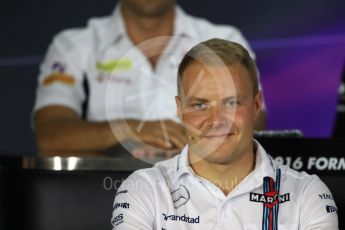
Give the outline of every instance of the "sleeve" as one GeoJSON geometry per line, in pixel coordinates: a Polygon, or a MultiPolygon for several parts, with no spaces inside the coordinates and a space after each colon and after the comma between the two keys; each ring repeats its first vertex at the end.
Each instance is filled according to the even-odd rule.
{"type": "Polygon", "coordinates": [[[338,230],[338,223],[337,208],[333,197],[330,191],[327,187],[317,176],[313,176],[312,180],[306,187],[302,195],[301,200],[300,228],[300,230],[313,230],[317,229],[322,230],[338,230]]]}
{"type": "Polygon", "coordinates": [[[144,179],[145,178],[138,171],[134,173],[125,180],[117,191],[113,205],[113,210],[111,222],[114,230],[152,230],[154,227],[154,206],[153,191],[152,187],[148,181],[144,179]]]}
{"type": "Polygon", "coordinates": [[[83,56],[83,54],[76,41],[74,41],[78,36],[77,31],[73,32],[63,32],[55,37],[46,54],[44,61],[41,63],[39,71],[38,84],[36,91],[36,98],[33,113],[34,113],[41,108],[50,105],[63,105],[69,107],[81,115],[82,104],[85,98],[85,93],[83,89],[83,68],[81,64],[83,56]]]}

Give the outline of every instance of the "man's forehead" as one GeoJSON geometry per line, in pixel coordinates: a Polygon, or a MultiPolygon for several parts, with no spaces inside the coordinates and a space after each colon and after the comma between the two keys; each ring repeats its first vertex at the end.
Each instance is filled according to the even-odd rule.
{"type": "Polygon", "coordinates": [[[251,85],[249,74],[246,68],[241,65],[210,65],[194,62],[189,65],[185,70],[182,76],[182,88],[185,92],[185,96],[191,96],[198,93],[203,94],[206,92],[208,93],[212,92],[213,93],[224,94],[225,91],[228,96],[236,96],[236,91],[247,90],[247,87],[244,85],[251,85]]]}
{"type": "Polygon", "coordinates": [[[217,67],[211,66],[207,68],[206,67],[202,68],[201,66],[195,66],[195,65],[188,68],[187,68],[183,75],[182,82],[184,84],[190,84],[196,82],[200,83],[201,84],[217,84],[222,85],[232,83],[234,74],[230,70],[229,68],[225,66],[221,67],[217,67]]]}
{"type": "Polygon", "coordinates": [[[195,75],[195,73],[202,72],[205,74],[212,75],[221,75],[219,74],[226,75],[231,74],[231,70],[240,66],[236,65],[230,65],[210,64],[198,62],[194,61],[195,62],[190,63],[186,68],[183,75],[195,75]]]}
{"type": "Polygon", "coordinates": [[[243,66],[239,64],[229,65],[220,65],[204,64],[197,62],[193,62],[186,68],[181,77],[183,84],[189,84],[197,80],[200,82],[201,80],[208,81],[208,84],[213,82],[214,83],[221,84],[232,83],[235,79],[233,78],[243,78],[250,81],[246,76],[246,75],[250,76],[248,70],[243,66]]]}
{"type": "Polygon", "coordinates": [[[190,92],[198,93],[196,92],[201,91],[207,90],[209,93],[210,91],[215,93],[229,90],[233,90],[235,84],[233,75],[228,67],[219,67],[211,66],[208,68],[198,65],[194,65],[186,69],[183,75],[182,82],[183,89],[188,91],[192,94],[194,94],[190,92]]]}

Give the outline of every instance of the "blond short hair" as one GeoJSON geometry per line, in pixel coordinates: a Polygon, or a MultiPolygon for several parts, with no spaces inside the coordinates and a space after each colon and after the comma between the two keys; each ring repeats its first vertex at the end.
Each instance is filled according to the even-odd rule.
{"type": "Polygon", "coordinates": [[[253,88],[253,95],[255,96],[258,91],[258,79],[257,68],[255,62],[251,57],[246,49],[241,45],[235,42],[228,41],[223,39],[214,38],[200,43],[191,48],[185,55],[180,64],[178,68],[178,90],[179,96],[181,88],[180,85],[182,81],[182,75],[186,68],[194,62],[199,62],[203,64],[226,66],[233,66],[240,65],[246,68],[249,73],[253,88]]]}

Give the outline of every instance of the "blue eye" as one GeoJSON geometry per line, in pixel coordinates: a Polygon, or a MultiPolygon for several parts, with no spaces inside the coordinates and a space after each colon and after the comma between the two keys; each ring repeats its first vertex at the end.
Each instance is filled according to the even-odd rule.
{"type": "Polygon", "coordinates": [[[225,106],[231,108],[237,107],[240,103],[239,101],[235,99],[231,99],[231,100],[226,101],[225,106]]]}
{"type": "Polygon", "coordinates": [[[193,109],[198,110],[204,109],[208,107],[207,106],[206,103],[193,103],[192,105],[193,109]]]}

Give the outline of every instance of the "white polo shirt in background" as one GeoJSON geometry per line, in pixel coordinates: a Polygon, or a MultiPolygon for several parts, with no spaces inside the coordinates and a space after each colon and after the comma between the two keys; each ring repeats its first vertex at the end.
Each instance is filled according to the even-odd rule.
{"type": "Polygon", "coordinates": [[[220,189],[210,182],[194,173],[188,162],[188,145],[183,149],[182,153],[169,160],[157,163],[153,168],[138,170],[131,175],[125,180],[117,191],[113,207],[112,225],[115,230],[132,230],[136,229],[147,230],[156,229],[177,230],[205,230],[211,229],[252,230],[313,230],[338,230],[337,208],[334,199],[326,185],[315,175],[309,175],[304,172],[297,172],[285,166],[279,165],[268,155],[259,143],[254,141],[257,148],[255,169],[226,196],[220,189]]]}
{"type": "MultiPolygon", "coordinates": [[[[176,13],[173,36],[160,58],[154,70],[147,59],[139,49],[134,46],[126,31],[119,3],[113,14],[108,17],[91,19],[86,28],[66,30],[56,36],[51,44],[40,69],[34,112],[43,107],[51,105],[61,105],[66,106],[81,114],[83,102],[87,101],[86,119],[92,121],[104,121],[108,119],[114,119],[129,118],[151,120],[164,119],[176,119],[176,110],[174,98],[177,93],[177,68],[185,53],[193,46],[202,41],[217,37],[240,43],[255,57],[247,42],[238,29],[231,26],[213,24],[204,19],[193,17],[185,14],[180,7],[176,5],[176,13]],[[87,97],[83,84],[86,79],[90,93],[87,97]]],[[[154,41],[147,45],[155,45],[154,41]]]]}

